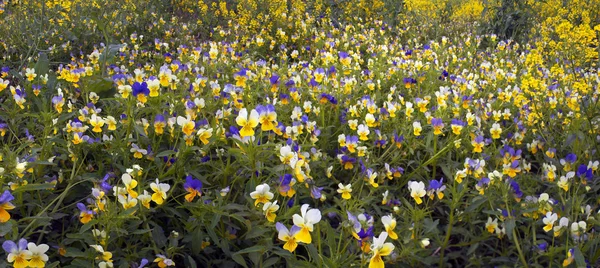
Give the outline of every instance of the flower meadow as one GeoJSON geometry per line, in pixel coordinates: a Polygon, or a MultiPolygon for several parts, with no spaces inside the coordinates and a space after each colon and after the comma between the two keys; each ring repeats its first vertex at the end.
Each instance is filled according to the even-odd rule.
{"type": "Polygon", "coordinates": [[[598,267],[600,263],[600,75],[599,66],[600,4],[596,1],[389,1],[159,1],[110,1],[0,1],[0,31],[6,38],[0,42],[0,230],[1,267],[411,267],[598,267]],[[517,28],[513,8],[532,15],[517,28]]]}

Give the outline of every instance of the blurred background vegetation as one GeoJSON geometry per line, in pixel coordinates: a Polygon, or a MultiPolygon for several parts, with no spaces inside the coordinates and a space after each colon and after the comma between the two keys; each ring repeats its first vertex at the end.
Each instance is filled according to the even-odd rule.
{"type": "Polygon", "coordinates": [[[81,51],[82,55],[106,45],[124,43],[150,45],[173,40],[187,44],[230,38],[232,43],[261,37],[265,43],[289,46],[300,46],[310,44],[305,37],[296,35],[298,27],[311,29],[311,33],[318,34],[322,24],[330,24],[340,29],[348,25],[376,22],[383,27],[394,27],[400,37],[400,41],[415,37],[422,43],[458,33],[473,35],[473,39],[486,34],[495,34],[499,40],[512,40],[523,43],[527,41],[540,41],[537,49],[546,50],[542,55],[554,55],[560,47],[574,48],[580,54],[568,56],[568,60],[586,61],[593,65],[597,64],[598,49],[596,44],[600,21],[600,1],[596,0],[357,0],[312,0],[308,1],[274,0],[132,0],[114,1],[82,0],[0,0],[0,64],[19,70],[42,54],[47,55],[51,65],[69,62],[80,55],[72,55],[73,51],[81,51]]]}

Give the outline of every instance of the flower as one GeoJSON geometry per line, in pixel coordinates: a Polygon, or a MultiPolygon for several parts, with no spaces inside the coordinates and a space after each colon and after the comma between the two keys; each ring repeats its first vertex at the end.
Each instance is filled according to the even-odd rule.
{"type": "Polygon", "coordinates": [[[138,183],[137,180],[133,179],[130,174],[126,173],[125,173],[121,176],[121,180],[122,180],[124,184],[128,194],[131,195],[132,198],[137,198],[138,194],[134,189],[136,188],[138,183]]]}
{"type": "Polygon", "coordinates": [[[259,115],[257,111],[253,109],[250,113],[250,115],[248,115],[246,108],[242,108],[239,113],[236,119],[236,124],[237,122],[238,126],[242,127],[240,131],[240,135],[242,138],[250,136],[254,136],[254,129],[259,123],[259,115]]]}
{"type": "Polygon", "coordinates": [[[442,134],[442,130],[444,126],[443,122],[441,118],[432,118],[431,121],[431,123],[433,127],[434,131],[434,135],[440,135],[442,134]]]}
{"type": "Polygon", "coordinates": [[[286,242],[283,247],[285,249],[289,251],[289,252],[293,252],[296,248],[298,244],[297,242],[299,242],[297,238],[297,236],[301,228],[295,225],[294,225],[288,230],[282,223],[278,222],[276,224],[276,228],[278,232],[278,239],[282,241],[286,242]]]}
{"type": "Polygon", "coordinates": [[[543,222],[545,225],[542,229],[546,232],[550,232],[548,231],[552,230],[554,222],[558,220],[558,215],[549,211],[550,212],[547,212],[545,217],[543,218],[543,222]]]}
{"type": "Polygon", "coordinates": [[[415,121],[414,123],[413,121],[413,132],[414,136],[419,136],[421,135],[422,127],[420,122],[419,121],[415,121]]]}
{"type": "Polygon", "coordinates": [[[80,211],[80,222],[84,224],[85,224],[92,220],[94,213],[95,215],[94,211],[90,210],[88,210],[86,206],[82,203],[77,203],[77,206],[80,211]]]}
{"type": "Polygon", "coordinates": [[[385,241],[387,239],[388,233],[386,232],[382,232],[379,237],[373,237],[373,243],[371,246],[371,250],[373,255],[370,260],[369,264],[369,268],[381,268],[386,267],[381,257],[384,256],[390,255],[395,248],[394,244],[387,242],[386,244],[385,241]]]}
{"type": "Polygon", "coordinates": [[[197,135],[202,143],[205,145],[209,143],[209,138],[212,137],[213,128],[203,128],[205,127],[198,129],[197,135]]]}
{"type": "Polygon", "coordinates": [[[493,220],[492,220],[491,216],[490,218],[489,216],[485,226],[488,232],[492,234],[496,231],[498,230],[498,220],[497,218],[493,220]]]}
{"type": "Polygon", "coordinates": [[[421,198],[426,195],[425,186],[423,182],[409,181],[408,183],[408,187],[411,192],[411,196],[415,201],[418,205],[422,203],[422,199],[421,198]]]}
{"type": "Polygon", "coordinates": [[[143,194],[140,194],[137,198],[141,204],[145,207],[149,209],[150,207],[150,202],[152,199],[151,195],[145,190],[144,190],[143,194]]]}
{"type": "Polygon", "coordinates": [[[366,126],[362,124],[361,124],[358,126],[357,133],[359,135],[359,139],[362,141],[367,141],[368,139],[368,135],[370,134],[370,130],[369,130],[368,126],[366,126]]]}
{"type": "Polygon", "coordinates": [[[434,198],[434,194],[437,194],[437,196],[440,200],[441,199],[444,197],[444,193],[443,192],[446,188],[445,184],[444,186],[443,183],[443,179],[442,177],[439,181],[437,180],[432,180],[429,182],[428,193],[428,194],[431,200],[432,199],[434,198]]]}
{"type": "Polygon", "coordinates": [[[33,243],[29,242],[27,246],[31,254],[31,258],[29,262],[29,266],[32,267],[38,267],[42,268],[45,267],[45,263],[48,261],[48,257],[45,253],[49,250],[49,246],[47,244],[43,244],[37,245],[33,243]]]}
{"type": "Polygon", "coordinates": [[[270,192],[270,188],[268,184],[263,184],[256,186],[255,191],[251,193],[250,194],[251,198],[255,199],[255,201],[254,205],[256,206],[260,203],[265,203],[272,199],[274,197],[273,193],[270,192]]]}
{"type": "Polygon", "coordinates": [[[170,189],[170,185],[165,183],[160,183],[157,177],[156,181],[150,184],[151,188],[154,192],[152,195],[152,201],[154,201],[157,205],[161,205],[167,197],[167,193],[170,189]]]}
{"type": "Polygon", "coordinates": [[[175,266],[175,263],[170,259],[165,256],[166,255],[157,254],[155,260],[152,262],[156,262],[157,264],[160,268],[164,268],[168,266],[175,266]]]}
{"type": "Polygon", "coordinates": [[[301,208],[301,215],[294,214],[292,218],[295,226],[297,226],[301,228],[297,236],[297,241],[309,244],[313,241],[310,234],[313,230],[314,225],[321,221],[321,212],[317,209],[309,209],[309,204],[303,204],[301,208]]]}
{"type": "Polygon", "coordinates": [[[7,211],[10,210],[14,209],[15,207],[10,201],[14,200],[14,198],[12,194],[11,194],[9,190],[5,190],[0,197],[0,223],[4,223],[10,220],[11,216],[7,211]]]}
{"type": "Polygon", "coordinates": [[[93,127],[92,131],[98,133],[102,132],[102,126],[104,126],[105,122],[102,118],[97,116],[96,114],[92,114],[91,118],[89,121],[90,125],[93,127]]]}
{"type": "Polygon", "coordinates": [[[194,179],[191,175],[187,175],[189,176],[186,176],[186,180],[183,186],[184,188],[188,193],[189,194],[186,194],[185,198],[187,202],[192,202],[195,197],[197,196],[201,196],[201,192],[203,184],[200,180],[194,179]]]}
{"type": "Polygon", "coordinates": [[[23,238],[18,241],[18,244],[15,244],[13,241],[7,240],[2,244],[2,247],[8,255],[7,256],[7,262],[12,263],[15,268],[23,268],[29,266],[29,260],[33,254],[27,249],[27,241],[23,238]]]}
{"type": "MultiPolygon", "coordinates": [[[[191,136],[195,128],[195,123],[188,114],[187,118],[181,117],[183,116],[178,116],[176,120],[177,120],[177,124],[182,127],[182,132],[186,134],[184,135],[191,136]]],[[[163,126],[159,128],[161,129],[165,126],[163,126]]],[[[158,120],[158,117],[157,119],[154,120],[158,120]]],[[[156,129],[156,124],[155,127],[156,129]]]]}
{"type": "Polygon", "coordinates": [[[277,119],[277,114],[273,105],[270,104],[266,106],[258,105],[256,109],[259,115],[258,119],[261,125],[261,130],[264,131],[268,131],[272,130],[276,127],[277,119]]]}
{"type": "Polygon", "coordinates": [[[344,185],[341,183],[338,184],[339,189],[337,189],[337,192],[341,194],[342,194],[342,198],[347,200],[351,198],[351,193],[350,195],[351,191],[352,193],[351,184],[344,185]]]}
{"type": "Polygon", "coordinates": [[[492,135],[492,139],[499,139],[502,132],[502,130],[499,124],[498,123],[494,123],[492,126],[492,128],[490,130],[490,134],[492,135]]]}
{"type": "Polygon", "coordinates": [[[382,223],[384,224],[385,230],[389,235],[391,239],[395,240],[398,239],[398,235],[394,232],[394,230],[396,226],[396,222],[395,218],[391,215],[386,215],[381,218],[382,223]]]}
{"type": "Polygon", "coordinates": [[[269,222],[274,222],[276,216],[275,212],[279,209],[279,205],[277,204],[277,200],[272,203],[270,202],[266,202],[263,207],[263,211],[266,217],[269,222]]]}

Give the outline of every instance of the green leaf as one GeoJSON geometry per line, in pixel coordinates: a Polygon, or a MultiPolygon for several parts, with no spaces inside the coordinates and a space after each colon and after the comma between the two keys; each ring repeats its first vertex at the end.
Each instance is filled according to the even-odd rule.
{"type": "Polygon", "coordinates": [[[165,150],[167,151],[163,151],[157,154],[155,157],[161,157],[170,156],[175,154],[178,153],[173,150],[165,150]]]}
{"type": "Polygon", "coordinates": [[[231,256],[234,261],[242,266],[246,268],[248,268],[248,267],[243,257],[243,256],[236,254],[234,254],[231,256]]]}
{"type": "Polygon", "coordinates": [[[585,260],[585,259],[582,253],[578,247],[575,247],[574,250],[574,256],[577,268],[578,267],[585,267],[587,266],[585,260]]]}
{"type": "Polygon", "coordinates": [[[31,191],[44,190],[52,189],[56,186],[53,184],[45,183],[43,184],[28,184],[23,186],[19,186],[18,188],[13,191],[13,195],[15,193],[31,191]]]}
{"type": "Polygon", "coordinates": [[[152,238],[155,242],[157,246],[161,248],[165,246],[167,242],[167,239],[162,228],[162,227],[159,226],[155,224],[153,229],[152,230],[152,238]]]}
{"type": "Polygon", "coordinates": [[[43,52],[39,54],[39,57],[37,62],[34,67],[36,74],[39,76],[47,74],[49,71],[49,61],[48,57],[46,53],[43,52]]]}

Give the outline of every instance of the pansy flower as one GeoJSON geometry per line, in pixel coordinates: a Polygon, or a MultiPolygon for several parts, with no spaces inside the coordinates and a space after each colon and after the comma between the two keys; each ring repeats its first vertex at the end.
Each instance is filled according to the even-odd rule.
{"type": "Polygon", "coordinates": [[[80,216],[80,222],[84,224],[85,224],[92,220],[93,217],[95,213],[93,210],[89,210],[84,203],[77,203],[77,207],[80,211],[79,218],[80,216]]]}
{"type": "Polygon", "coordinates": [[[321,217],[321,212],[317,209],[309,209],[309,204],[303,204],[301,208],[301,214],[294,214],[292,218],[295,226],[300,227],[300,230],[296,237],[298,241],[308,244],[312,243],[312,239],[310,234],[313,230],[314,224],[320,223],[321,217]]]}
{"type": "Polygon", "coordinates": [[[412,181],[408,181],[408,188],[411,193],[411,197],[414,199],[417,204],[421,204],[422,203],[422,199],[420,199],[426,195],[425,186],[423,182],[412,181]]]}
{"type": "Polygon", "coordinates": [[[154,201],[157,205],[161,205],[167,197],[167,193],[170,189],[170,185],[165,183],[160,183],[157,177],[156,181],[150,184],[151,188],[154,192],[152,195],[152,201],[154,201]]]}
{"type": "Polygon", "coordinates": [[[14,198],[12,194],[11,194],[9,190],[5,190],[0,197],[0,223],[4,223],[10,220],[11,216],[8,211],[13,209],[16,207],[10,202],[15,199],[14,198]]]}
{"type": "Polygon", "coordinates": [[[382,256],[386,256],[390,255],[395,248],[393,244],[385,241],[388,236],[388,232],[382,232],[379,237],[373,237],[373,243],[371,246],[372,256],[369,263],[369,268],[382,268],[386,266],[383,261],[382,256]]]}
{"type": "Polygon", "coordinates": [[[141,83],[137,82],[135,82],[132,86],[132,95],[136,97],[138,101],[142,103],[146,103],[147,101],[147,97],[150,93],[150,91],[146,82],[141,83]]]}
{"type": "Polygon", "coordinates": [[[278,232],[278,239],[285,242],[283,248],[291,252],[295,251],[299,241],[298,240],[298,235],[301,228],[295,225],[294,225],[288,230],[282,223],[278,222],[276,224],[276,228],[278,232]]]}
{"type": "Polygon", "coordinates": [[[252,199],[256,199],[254,205],[256,206],[260,203],[265,203],[272,199],[274,197],[273,193],[270,192],[270,188],[268,184],[263,184],[256,186],[256,188],[250,195],[252,199]]]}
{"type": "Polygon", "coordinates": [[[427,190],[429,196],[433,201],[435,194],[439,199],[443,199],[444,195],[443,191],[447,188],[446,187],[443,183],[443,179],[442,177],[439,181],[437,180],[430,180],[429,182],[429,186],[427,190]]]}
{"type": "Polygon", "coordinates": [[[270,104],[265,106],[259,105],[255,108],[258,113],[258,121],[260,122],[262,131],[269,131],[273,130],[276,126],[277,120],[277,114],[273,105],[270,104]]]}
{"type": "Polygon", "coordinates": [[[253,109],[249,115],[246,109],[247,108],[242,108],[239,112],[238,116],[236,118],[236,122],[241,128],[239,132],[241,137],[243,138],[245,137],[254,136],[254,129],[259,123],[259,115],[257,111],[253,109]]]}
{"type": "Polygon", "coordinates": [[[27,249],[28,242],[22,238],[18,242],[18,244],[14,243],[13,241],[7,240],[2,244],[2,247],[7,254],[7,261],[13,264],[13,267],[18,268],[24,268],[29,266],[29,260],[32,256],[32,252],[27,249]]]}
{"type": "Polygon", "coordinates": [[[263,212],[265,215],[265,216],[269,222],[274,222],[276,216],[275,212],[278,211],[279,207],[280,206],[276,203],[278,202],[277,200],[273,202],[266,202],[263,206],[263,212]]]}
{"type": "Polygon", "coordinates": [[[337,192],[341,194],[343,199],[349,200],[351,197],[352,188],[351,190],[351,184],[344,185],[341,183],[339,183],[338,186],[337,192]]]}
{"type": "Polygon", "coordinates": [[[442,131],[442,130],[444,127],[444,126],[443,122],[441,118],[432,118],[431,121],[431,123],[433,127],[434,131],[434,135],[439,135],[443,134],[442,131]]]}
{"type": "Polygon", "coordinates": [[[186,180],[183,186],[186,191],[188,192],[185,196],[186,201],[191,203],[196,196],[201,196],[202,192],[201,194],[202,186],[203,186],[201,181],[193,178],[191,175],[187,175],[189,176],[186,176],[186,180]]]}

